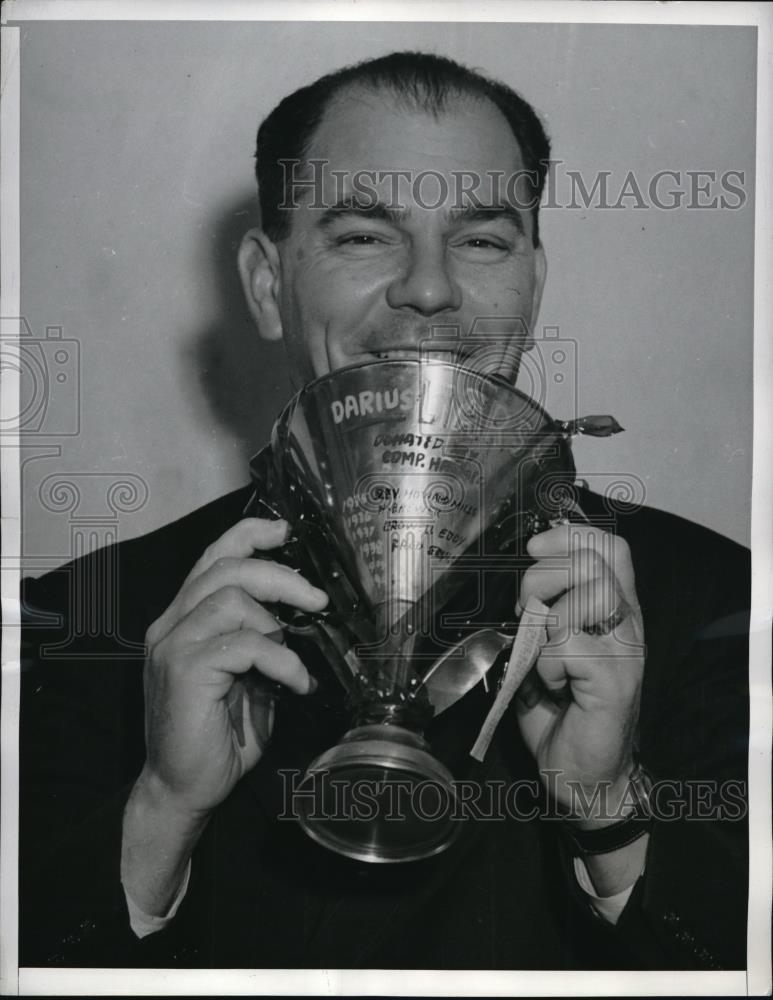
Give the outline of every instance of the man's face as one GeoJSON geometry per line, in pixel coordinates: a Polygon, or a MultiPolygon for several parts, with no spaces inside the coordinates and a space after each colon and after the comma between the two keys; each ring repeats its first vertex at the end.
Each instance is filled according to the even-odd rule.
{"type": "Polygon", "coordinates": [[[494,190],[493,176],[508,178],[524,168],[520,150],[504,117],[492,103],[467,99],[454,100],[439,117],[400,106],[392,95],[357,89],[342,94],[328,109],[311,143],[308,157],[326,162],[322,174],[324,207],[313,207],[315,194],[308,189],[299,190],[294,200],[301,206],[290,212],[289,235],[278,242],[279,269],[273,292],[291,365],[301,382],[358,362],[386,357],[415,356],[437,341],[440,327],[446,351],[459,336],[467,343],[468,362],[489,372],[496,371],[514,380],[537,313],[545,272],[543,249],[533,247],[533,222],[525,188],[494,190]],[[460,184],[472,185],[471,177],[481,178],[476,197],[485,210],[472,212],[469,198],[459,194],[460,184]],[[357,174],[379,193],[375,210],[354,187],[357,174]],[[362,171],[391,172],[379,182],[362,171]]]}

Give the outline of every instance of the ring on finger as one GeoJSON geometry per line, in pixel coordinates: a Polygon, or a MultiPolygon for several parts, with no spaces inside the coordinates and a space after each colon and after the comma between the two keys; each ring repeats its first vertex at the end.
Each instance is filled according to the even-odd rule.
{"type": "Polygon", "coordinates": [[[596,636],[607,636],[624,621],[630,613],[630,608],[626,602],[621,599],[613,611],[607,617],[596,623],[584,626],[583,630],[588,634],[596,636]]]}

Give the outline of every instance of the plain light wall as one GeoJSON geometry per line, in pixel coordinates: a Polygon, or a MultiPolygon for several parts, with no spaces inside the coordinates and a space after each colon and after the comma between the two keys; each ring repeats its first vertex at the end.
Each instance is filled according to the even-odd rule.
{"type": "MultiPolygon", "coordinates": [[[[51,378],[45,423],[24,449],[24,556],[34,574],[73,555],[72,519],[98,525],[79,545],[100,544],[100,516],[124,538],[148,531],[246,482],[246,458],[264,443],[274,417],[291,392],[281,348],[260,343],[250,324],[236,275],[235,254],[242,232],[256,222],[252,155],[258,122],[291,90],[342,64],[409,47],[448,55],[514,85],[539,110],[553,139],[558,201],[568,202],[568,170],[580,171],[586,181],[607,170],[612,202],[631,169],[643,189],[658,170],[678,170],[685,190],[687,170],[743,171],[747,203],[739,210],[627,208],[545,208],[540,223],[550,269],[537,334],[546,327],[564,341],[563,383],[550,371],[546,406],[556,416],[612,412],[627,431],[613,439],[576,443],[578,471],[598,490],[622,483],[632,497],[687,517],[748,545],[750,524],[756,31],[743,28],[487,24],[329,23],[27,23],[22,29],[21,182],[23,315],[37,339],[53,326],[80,348],[76,422],[73,371],[68,368],[66,390],[56,387],[51,344],[45,347],[51,378]],[[67,480],[92,496],[75,507],[61,492],[67,480]],[[104,500],[111,484],[128,482],[123,504],[104,500]]],[[[553,358],[553,345],[542,344],[535,357],[553,358]]],[[[531,358],[522,384],[529,389],[531,358]]]]}

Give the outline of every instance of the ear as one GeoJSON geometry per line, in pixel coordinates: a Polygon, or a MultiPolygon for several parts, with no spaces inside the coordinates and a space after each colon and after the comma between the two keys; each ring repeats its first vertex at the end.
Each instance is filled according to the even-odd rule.
{"type": "Polygon", "coordinates": [[[238,268],[249,311],[257,327],[260,336],[267,340],[280,340],[284,334],[278,302],[279,298],[281,274],[279,253],[274,243],[260,229],[250,229],[243,238],[238,253],[238,268]]]}
{"type": "Polygon", "coordinates": [[[532,307],[527,337],[524,346],[525,352],[533,349],[535,343],[534,332],[540,308],[542,296],[547,274],[547,262],[544,248],[541,241],[535,251],[535,267],[534,290],[532,302],[532,307]]]}

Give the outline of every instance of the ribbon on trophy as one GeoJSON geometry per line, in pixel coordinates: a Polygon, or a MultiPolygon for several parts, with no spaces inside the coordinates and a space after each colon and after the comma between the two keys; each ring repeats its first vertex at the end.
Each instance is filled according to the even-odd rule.
{"type": "Polygon", "coordinates": [[[538,599],[532,596],[528,601],[521,617],[508,662],[495,699],[485,719],[480,732],[470,752],[471,757],[482,762],[498,726],[504,714],[523,681],[534,665],[547,639],[545,622],[549,614],[549,608],[538,599]]]}

